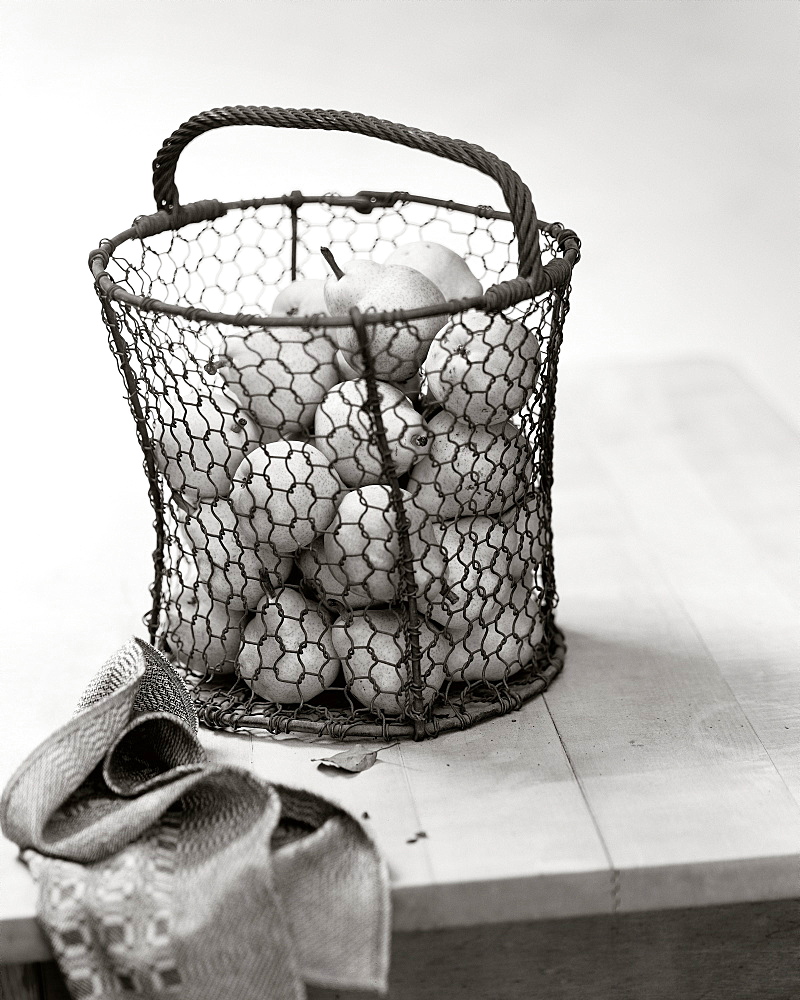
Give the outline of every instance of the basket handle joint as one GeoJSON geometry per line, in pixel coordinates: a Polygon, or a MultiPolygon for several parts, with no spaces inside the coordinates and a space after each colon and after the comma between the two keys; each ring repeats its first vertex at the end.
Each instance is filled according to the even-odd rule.
{"type": "Polygon", "coordinates": [[[357,211],[362,214],[368,214],[376,208],[387,208],[392,206],[399,202],[407,202],[410,198],[408,192],[395,191],[391,192],[381,191],[364,190],[357,192],[355,197],[363,200],[362,204],[354,206],[357,211]]]}

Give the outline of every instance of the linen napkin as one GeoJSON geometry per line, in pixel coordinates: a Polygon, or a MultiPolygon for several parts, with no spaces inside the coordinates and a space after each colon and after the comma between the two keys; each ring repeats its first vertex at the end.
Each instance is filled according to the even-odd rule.
{"type": "Polygon", "coordinates": [[[309,792],[273,785],[240,768],[209,764],[197,737],[196,716],[184,686],[167,661],[147,643],[134,638],[108,660],[81,699],[75,716],[40,745],[14,773],[0,800],[0,827],[16,843],[38,886],[38,915],[70,992],[76,1000],[143,997],[176,1000],[303,1000],[307,983],[326,987],[386,991],[390,925],[388,878],[385,865],[359,823],[335,805],[309,792]]]}

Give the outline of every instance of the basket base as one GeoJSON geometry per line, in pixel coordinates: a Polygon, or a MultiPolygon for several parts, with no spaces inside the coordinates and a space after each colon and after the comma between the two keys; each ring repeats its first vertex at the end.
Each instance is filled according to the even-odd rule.
{"type": "Polygon", "coordinates": [[[524,703],[544,691],[563,668],[566,650],[562,634],[558,630],[546,665],[533,666],[505,684],[474,686],[459,693],[458,698],[433,704],[432,717],[426,721],[422,735],[416,732],[412,722],[384,717],[379,721],[365,710],[357,712],[344,708],[322,704],[293,709],[280,706],[258,699],[240,679],[230,676],[202,678],[192,674],[178,664],[172,664],[189,689],[201,724],[211,729],[257,736],[304,734],[341,740],[371,738],[384,740],[402,738],[417,739],[435,737],[443,732],[464,729],[484,719],[514,711],[524,703]]]}

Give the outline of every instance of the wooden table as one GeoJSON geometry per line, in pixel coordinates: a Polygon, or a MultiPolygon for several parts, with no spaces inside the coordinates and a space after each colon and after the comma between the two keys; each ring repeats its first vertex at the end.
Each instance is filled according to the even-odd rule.
{"type": "MultiPolygon", "coordinates": [[[[392,998],[670,998],[788,998],[800,995],[800,679],[798,629],[797,437],[733,368],[711,361],[628,363],[562,371],[556,427],[555,533],[559,610],[569,647],[566,669],[547,693],[511,715],[422,744],[405,743],[383,753],[376,767],[355,777],[322,772],[313,761],[334,745],[298,739],[272,740],[203,732],[210,757],[322,793],[361,816],[391,865],[394,914],[392,998]]],[[[6,984],[32,981],[21,963],[46,962],[50,954],[34,920],[34,889],[11,844],[0,851],[0,953],[6,984]]],[[[67,715],[73,700],[38,716],[12,750],[33,746],[67,715]]],[[[4,678],[1,710],[4,727],[12,725],[15,679],[4,678]]],[[[75,691],[98,664],[68,663],[75,691]]],[[[53,678],[67,667],[47,661],[35,668],[53,678]]],[[[21,756],[12,752],[0,775],[4,781],[21,756]]]]}

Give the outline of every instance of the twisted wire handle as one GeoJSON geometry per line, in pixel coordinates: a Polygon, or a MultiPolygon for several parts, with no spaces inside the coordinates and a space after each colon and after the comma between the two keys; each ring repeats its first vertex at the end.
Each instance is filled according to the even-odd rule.
{"type": "Polygon", "coordinates": [[[537,218],[529,189],[509,165],[480,146],[358,113],[316,109],[296,109],[254,106],[227,106],[200,113],[187,120],[164,142],[153,163],[153,186],[157,209],[172,213],[180,203],[175,178],[177,162],[184,148],[195,138],[210,130],[231,125],[260,125],[281,128],[312,129],[349,132],[392,142],[448,159],[480,171],[498,183],[512,218],[519,249],[519,275],[538,284],[542,267],[538,237],[537,218]]]}

